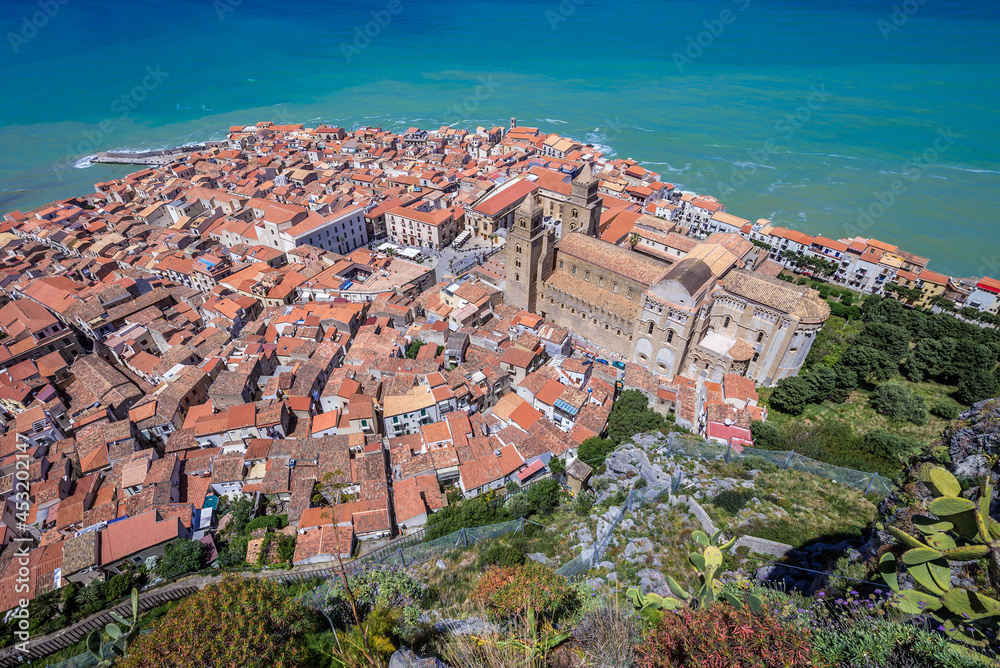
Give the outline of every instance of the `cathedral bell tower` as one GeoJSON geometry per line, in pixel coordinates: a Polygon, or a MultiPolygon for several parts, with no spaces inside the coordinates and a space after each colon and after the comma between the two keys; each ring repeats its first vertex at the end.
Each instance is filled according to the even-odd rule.
{"type": "Polygon", "coordinates": [[[552,230],[542,224],[543,210],[538,200],[538,192],[534,191],[528,195],[516,211],[514,220],[507,236],[506,247],[506,279],[505,302],[517,308],[535,312],[539,284],[544,278],[545,265],[551,265],[551,257],[554,251],[552,230]]]}
{"type": "Polygon", "coordinates": [[[574,212],[578,212],[576,219],[571,220],[571,227],[569,231],[578,231],[597,238],[602,210],[602,202],[598,192],[599,182],[589,162],[585,164],[572,180],[570,202],[574,212]]]}

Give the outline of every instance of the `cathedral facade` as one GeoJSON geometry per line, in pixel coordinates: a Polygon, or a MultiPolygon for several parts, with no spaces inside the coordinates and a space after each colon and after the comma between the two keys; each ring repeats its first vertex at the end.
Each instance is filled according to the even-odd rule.
{"type": "Polygon", "coordinates": [[[558,238],[556,226],[548,220],[541,197],[528,197],[517,210],[506,246],[507,283],[506,302],[537,313],[585,340],[661,376],[720,381],[725,373],[738,373],[766,386],[798,373],[817,334],[828,317],[830,309],[814,289],[794,285],[753,270],[758,248],[736,234],[714,234],[674,263],[596,239],[596,224],[579,225],[558,238]]]}

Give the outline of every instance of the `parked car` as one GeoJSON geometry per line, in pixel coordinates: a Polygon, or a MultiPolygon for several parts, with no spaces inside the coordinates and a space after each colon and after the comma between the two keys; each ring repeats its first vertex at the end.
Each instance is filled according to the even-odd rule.
{"type": "Polygon", "coordinates": [[[626,365],[624,362],[615,360],[617,361],[612,361],[612,366],[619,369],[624,370],[626,369],[626,365]]]}
{"type": "Polygon", "coordinates": [[[610,363],[606,360],[602,358],[596,358],[595,361],[600,364],[607,365],[610,363]]]}

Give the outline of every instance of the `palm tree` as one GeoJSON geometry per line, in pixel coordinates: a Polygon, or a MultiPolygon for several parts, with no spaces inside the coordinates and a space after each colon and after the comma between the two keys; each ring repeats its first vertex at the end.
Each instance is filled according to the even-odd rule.
{"type": "Polygon", "coordinates": [[[629,235],[628,240],[631,250],[634,251],[641,238],[639,234],[633,231],[629,235]]]}

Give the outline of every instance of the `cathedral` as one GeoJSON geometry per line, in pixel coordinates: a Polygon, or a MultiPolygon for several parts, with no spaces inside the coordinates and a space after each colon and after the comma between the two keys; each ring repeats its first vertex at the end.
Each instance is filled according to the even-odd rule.
{"type": "Polygon", "coordinates": [[[572,198],[561,203],[561,220],[548,215],[540,192],[527,197],[518,209],[507,237],[505,303],[537,313],[589,342],[661,376],[720,381],[726,373],[740,374],[766,386],[798,373],[819,330],[830,314],[829,307],[815,290],[783,281],[762,270],[766,254],[738,234],[716,233],[671,259],[597,239],[600,215],[597,181],[587,164],[573,181],[572,198]]]}

